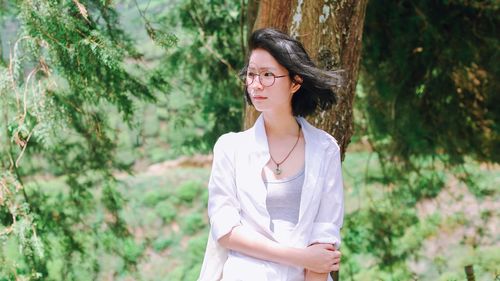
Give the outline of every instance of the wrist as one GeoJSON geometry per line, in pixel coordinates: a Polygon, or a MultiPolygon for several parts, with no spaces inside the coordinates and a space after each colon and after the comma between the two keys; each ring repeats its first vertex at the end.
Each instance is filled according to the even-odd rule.
{"type": "Polygon", "coordinates": [[[286,257],[289,261],[290,265],[301,267],[305,267],[304,260],[305,254],[306,254],[304,249],[300,248],[288,247],[288,249],[285,253],[286,257]]]}

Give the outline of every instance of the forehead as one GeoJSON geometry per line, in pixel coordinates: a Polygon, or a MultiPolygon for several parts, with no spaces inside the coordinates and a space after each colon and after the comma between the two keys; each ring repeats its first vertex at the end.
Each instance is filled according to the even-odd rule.
{"type": "Polygon", "coordinates": [[[249,60],[249,64],[248,68],[251,69],[259,69],[280,70],[285,70],[285,68],[280,64],[278,62],[269,52],[263,49],[258,48],[258,49],[253,50],[250,56],[249,60]]]}

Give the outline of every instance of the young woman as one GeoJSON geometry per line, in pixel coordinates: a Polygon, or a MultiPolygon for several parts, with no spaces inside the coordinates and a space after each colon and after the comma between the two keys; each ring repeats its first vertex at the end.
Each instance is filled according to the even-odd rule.
{"type": "Polygon", "coordinates": [[[317,69],[300,42],[275,29],[261,29],[253,33],[249,42],[250,53],[247,66],[242,70],[246,86],[246,98],[261,114],[252,128],[240,133],[229,133],[221,136],[215,145],[212,171],[209,183],[209,196],[208,211],[211,227],[205,258],[199,280],[264,280],[275,281],[330,280],[329,272],[338,270],[340,261],[340,230],[343,220],[343,187],[341,171],[340,150],[334,138],[327,133],[310,125],[303,117],[310,115],[318,108],[325,109],[335,103],[334,87],[338,86],[339,80],[335,73],[317,69]]]}

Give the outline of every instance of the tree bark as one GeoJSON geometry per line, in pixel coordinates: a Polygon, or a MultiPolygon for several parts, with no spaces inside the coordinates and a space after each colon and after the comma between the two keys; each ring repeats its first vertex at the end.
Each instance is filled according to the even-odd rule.
{"type": "MultiPolygon", "coordinates": [[[[259,1],[249,1],[250,5],[258,5],[256,19],[253,25],[253,30],[265,27],[274,27],[287,33],[300,40],[313,60],[320,67],[331,70],[339,69],[343,70],[344,82],[342,87],[337,90],[337,105],[329,110],[317,112],[307,119],[314,125],[326,131],[334,136],[337,140],[342,152],[342,160],[353,133],[353,104],[358,73],[363,26],[367,0],[343,0],[337,1],[329,0],[325,1],[297,0],[263,0],[259,1]]],[[[245,128],[251,127],[259,114],[252,106],[247,106],[245,112],[245,128]]]]}

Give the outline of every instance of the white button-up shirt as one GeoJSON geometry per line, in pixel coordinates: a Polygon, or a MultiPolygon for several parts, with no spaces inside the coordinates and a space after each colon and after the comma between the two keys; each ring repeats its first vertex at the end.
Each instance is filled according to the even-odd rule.
{"type": "Polygon", "coordinates": [[[221,136],[215,145],[211,176],[208,184],[209,194],[208,211],[211,227],[204,261],[199,280],[207,281],[220,280],[298,281],[304,279],[303,268],[283,265],[273,262],[255,258],[233,251],[228,251],[217,243],[218,239],[230,232],[234,227],[239,225],[257,232],[281,244],[298,248],[304,248],[314,243],[328,243],[340,246],[340,231],[343,221],[343,183],[341,169],[340,150],[335,139],[327,133],[310,125],[304,118],[296,118],[302,128],[305,141],[305,176],[302,190],[298,223],[286,239],[276,237],[270,229],[270,218],[266,206],[266,189],[261,174],[263,168],[270,159],[268,144],[262,114],[251,129],[238,133],[229,133],[221,136]]]}

